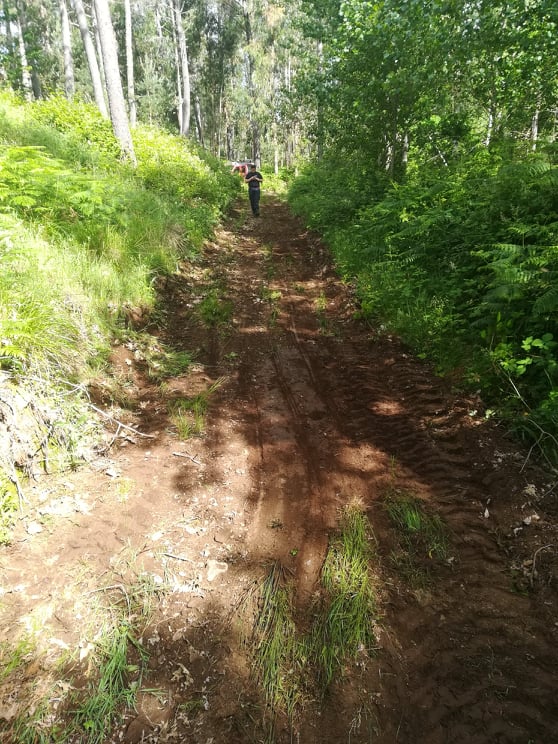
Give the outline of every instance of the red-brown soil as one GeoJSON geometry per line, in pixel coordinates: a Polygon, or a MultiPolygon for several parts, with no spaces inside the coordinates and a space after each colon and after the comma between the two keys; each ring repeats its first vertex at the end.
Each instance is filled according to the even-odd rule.
{"type": "MultiPolygon", "coordinates": [[[[323,700],[308,700],[296,716],[291,730],[280,718],[274,740],[307,744],[374,742],[381,744],[547,744],[558,740],[557,670],[558,666],[557,528],[558,494],[555,479],[536,467],[533,453],[521,450],[483,415],[480,401],[455,392],[392,337],[357,318],[351,291],[333,272],[326,249],[277,200],[266,199],[260,220],[249,217],[246,203],[239,206],[198,261],[186,265],[161,288],[160,325],[149,329],[174,348],[197,352],[191,371],[158,386],[147,378],[141,354],[131,345],[114,348],[113,371],[136,407],[126,420],[131,429],[108,422],[110,449],[79,471],[45,478],[28,487],[29,508],[12,545],[2,550],[0,639],[14,644],[30,628],[40,639],[42,654],[30,660],[26,675],[40,679],[62,647],[73,650],[93,642],[87,616],[90,598],[120,594],[143,570],[173,588],[160,598],[143,643],[150,652],[150,670],[142,686],[160,693],[142,692],[137,712],[130,712],[109,741],[226,744],[264,741],[264,705],[241,634],[239,602],[278,560],[295,582],[297,622],[304,628],[328,544],[343,505],[357,502],[368,516],[376,542],[374,571],[380,595],[377,654],[346,667],[323,700]],[[448,561],[421,560],[429,579],[417,585],[401,575],[392,559],[399,537],[385,510],[386,497],[395,492],[413,494],[446,523],[452,544],[448,561]],[[202,435],[181,441],[169,417],[169,400],[202,392],[217,380],[202,435]],[[210,327],[196,310],[211,289],[231,304],[232,316],[210,327]]],[[[0,685],[0,728],[8,731],[26,685],[17,690],[0,685]]],[[[123,421],[124,413],[112,411],[115,420],[123,421]]]]}

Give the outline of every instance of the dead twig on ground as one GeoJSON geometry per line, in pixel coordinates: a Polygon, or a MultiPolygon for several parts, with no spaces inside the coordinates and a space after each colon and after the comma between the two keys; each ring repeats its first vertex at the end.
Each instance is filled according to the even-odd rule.
{"type": "Polygon", "coordinates": [[[199,465],[202,465],[202,463],[196,459],[195,460],[195,456],[193,456],[188,453],[173,452],[172,454],[177,457],[181,457],[190,459],[193,462],[199,465]]]}
{"type": "Polygon", "coordinates": [[[118,430],[113,439],[113,442],[118,435],[120,428],[128,430],[141,437],[145,438],[156,439],[155,435],[142,433],[133,427],[125,424],[106,412],[90,403],[89,402],[89,407],[114,423],[118,426],[118,430]]]}
{"type": "Polygon", "coordinates": [[[163,555],[164,556],[181,561],[188,562],[194,565],[196,565],[194,561],[188,558],[180,556],[175,555],[170,553],[164,552],[163,555]]]}

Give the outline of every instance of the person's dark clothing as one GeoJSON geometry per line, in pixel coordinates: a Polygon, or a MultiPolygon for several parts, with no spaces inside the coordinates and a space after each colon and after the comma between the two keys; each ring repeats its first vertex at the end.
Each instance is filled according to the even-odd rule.
{"type": "Polygon", "coordinates": [[[259,172],[255,170],[250,170],[245,177],[245,179],[248,184],[249,199],[252,211],[255,216],[259,216],[260,186],[260,181],[263,181],[263,178],[259,172]]]}

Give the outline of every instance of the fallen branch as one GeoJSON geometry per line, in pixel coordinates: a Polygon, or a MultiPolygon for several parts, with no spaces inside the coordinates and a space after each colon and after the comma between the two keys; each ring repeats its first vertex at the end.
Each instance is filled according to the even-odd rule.
{"type": "Polygon", "coordinates": [[[194,565],[196,565],[194,561],[185,557],[179,556],[170,553],[164,552],[163,555],[170,558],[175,559],[180,561],[189,562],[194,565]]]}
{"type": "Polygon", "coordinates": [[[141,437],[155,439],[156,437],[155,435],[147,434],[141,432],[136,429],[135,428],[125,424],[106,412],[90,403],[88,405],[95,411],[100,414],[104,416],[116,424],[119,428],[123,428],[128,430],[141,437]]]}
{"type": "Polygon", "coordinates": [[[180,457],[187,458],[191,460],[193,462],[199,465],[202,465],[202,463],[195,459],[196,458],[188,453],[173,452],[172,454],[175,456],[180,457]]]}

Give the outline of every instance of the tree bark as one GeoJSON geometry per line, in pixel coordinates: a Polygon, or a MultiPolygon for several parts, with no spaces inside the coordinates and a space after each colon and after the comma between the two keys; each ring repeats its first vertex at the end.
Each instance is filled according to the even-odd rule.
{"type": "Polygon", "coordinates": [[[200,101],[198,96],[196,95],[194,99],[194,111],[198,136],[198,139],[202,147],[205,147],[203,125],[201,107],[200,101]]]}
{"type": "Polygon", "coordinates": [[[110,116],[114,133],[120,144],[122,155],[135,166],[137,164],[127,116],[125,102],[119,68],[117,45],[107,0],[94,0],[99,35],[105,73],[110,116]]]}
{"type": "Polygon", "coordinates": [[[27,54],[21,23],[18,16],[17,24],[18,34],[18,47],[21,71],[21,83],[24,94],[26,100],[30,101],[33,97],[33,91],[31,78],[27,58],[27,54]]]}
{"type": "Polygon", "coordinates": [[[177,42],[178,63],[177,72],[179,71],[182,81],[182,87],[179,93],[179,107],[180,105],[179,120],[180,134],[188,137],[190,124],[191,106],[190,78],[189,74],[187,45],[182,21],[181,6],[181,0],[174,0],[174,13],[177,42]]]}
{"type": "Polygon", "coordinates": [[[71,42],[71,34],[67,8],[66,4],[66,0],[59,0],[59,8],[61,27],[62,44],[64,65],[64,75],[65,95],[68,100],[72,100],[75,93],[75,83],[73,61],[71,42]]]}
{"type": "Polygon", "coordinates": [[[42,88],[34,60],[32,52],[27,45],[28,30],[27,26],[26,5],[24,0],[20,0],[16,5],[18,19],[18,23],[20,32],[19,37],[20,55],[22,66],[22,79],[23,87],[28,97],[30,87],[34,98],[39,101],[42,97],[42,88]]]}
{"type": "Polygon", "coordinates": [[[128,97],[128,105],[130,124],[133,129],[136,125],[137,117],[135,94],[134,65],[133,50],[132,23],[131,5],[130,0],[124,0],[125,16],[126,46],[127,91],[128,97]]]}
{"type": "Polygon", "coordinates": [[[82,0],[70,0],[76,16],[85,52],[92,83],[95,101],[99,110],[104,117],[108,119],[108,112],[105,99],[102,80],[95,48],[89,31],[87,19],[82,2],[82,0]]]}
{"type": "MultiPolygon", "coordinates": [[[[249,9],[245,0],[241,4],[243,14],[246,48],[245,56],[247,65],[247,86],[250,98],[253,103],[255,99],[254,78],[254,69],[255,65],[254,58],[251,47],[253,37],[252,32],[252,27],[249,9]]],[[[261,163],[260,138],[260,130],[259,123],[253,112],[253,105],[250,108],[250,128],[252,136],[252,160],[259,169],[261,163]]]]}
{"type": "Polygon", "coordinates": [[[531,148],[534,153],[537,148],[538,139],[539,135],[539,126],[540,110],[538,106],[533,115],[531,125],[531,141],[532,143],[531,148]]]}

